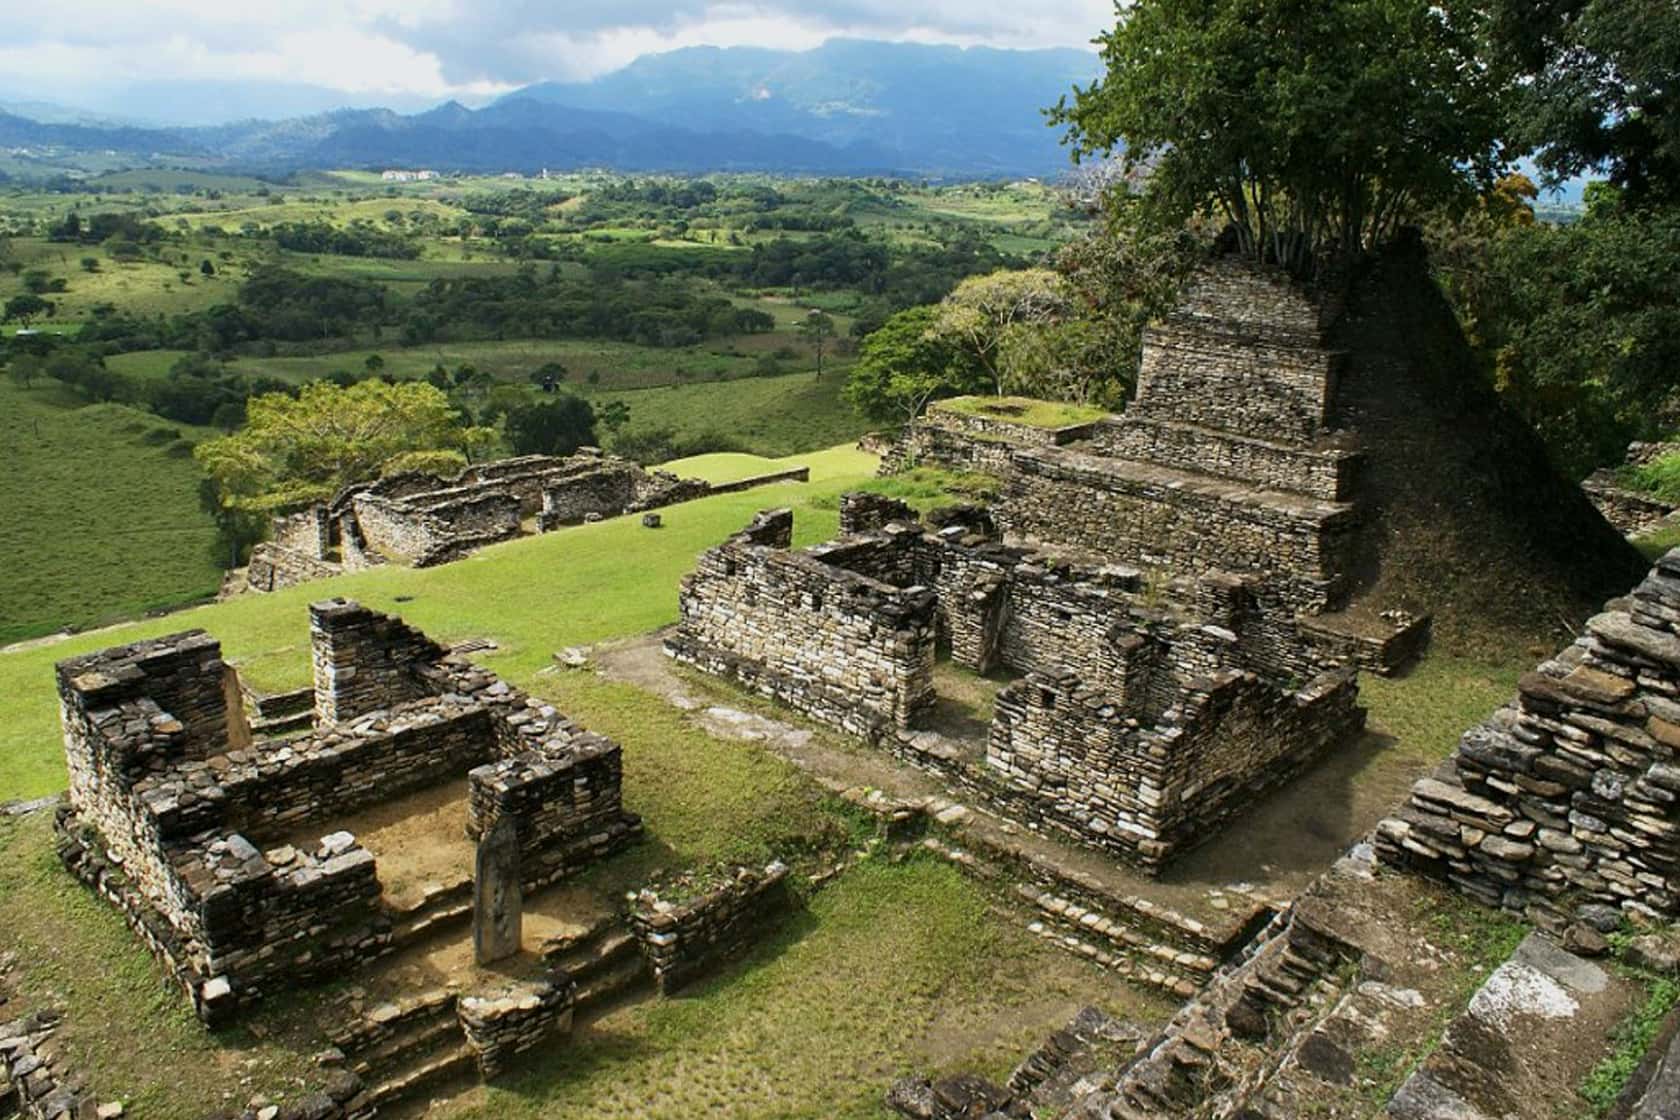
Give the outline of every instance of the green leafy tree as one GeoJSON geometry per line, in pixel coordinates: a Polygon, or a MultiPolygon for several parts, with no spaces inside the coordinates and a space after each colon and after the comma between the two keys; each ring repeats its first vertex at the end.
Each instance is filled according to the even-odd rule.
{"type": "Polygon", "coordinates": [[[799,333],[813,348],[816,364],[816,379],[821,380],[824,356],[828,338],[832,338],[835,332],[835,326],[832,317],[819,309],[812,309],[800,323],[798,329],[799,333]]]}
{"type": "Polygon", "coordinates": [[[589,403],[581,398],[570,394],[563,395],[515,409],[507,414],[505,425],[508,442],[517,454],[568,455],[583,446],[592,446],[598,443],[595,432],[596,415],[589,403]]]}
{"type": "Polygon", "coordinates": [[[43,372],[41,359],[36,354],[18,354],[11,359],[7,367],[8,377],[24,389],[30,388],[35,378],[43,372]]]}
{"type": "Polygon", "coordinates": [[[282,393],[263,394],[248,401],[246,426],[238,433],[200,443],[193,452],[218,485],[224,505],[250,509],[271,509],[328,497],[348,483],[378,475],[386,463],[407,452],[449,450],[468,452],[494,439],[494,432],[463,426],[447,396],[428,384],[413,382],[391,384],[369,379],[344,388],[320,380],[304,386],[295,398],[282,393]]]}
{"type": "Polygon", "coordinates": [[[1231,223],[1248,254],[1306,269],[1322,250],[1350,254],[1382,242],[1422,207],[1475,193],[1503,162],[1500,144],[1510,83],[1478,53],[1485,25],[1477,6],[1453,0],[1141,0],[1120,9],[1118,25],[1099,39],[1106,75],[1050,110],[1081,154],[1122,149],[1128,172],[1148,174],[1144,197],[1159,228],[1176,228],[1197,212],[1231,223]]]}
{"type": "Polygon", "coordinates": [[[1493,0],[1493,37],[1507,63],[1524,77],[1519,86],[1520,110],[1514,116],[1519,144],[1538,149],[1537,162],[1553,181],[1600,170],[1635,203],[1680,201],[1680,10],[1669,0],[1493,0]]]}
{"type": "Polygon", "coordinates": [[[1069,290],[1063,278],[1049,269],[1004,270],[965,279],[939,304],[931,330],[938,337],[961,352],[984,372],[998,396],[1004,395],[1008,379],[1007,359],[1012,335],[1045,327],[1066,317],[1072,310],[1069,290]]]}
{"type": "Polygon", "coordinates": [[[5,303],[3,316],[0,321],[15,321],[26,327],[35,318],[44,315],[51,315],[55,309],[55,304],[34,293],[26,292],[9,298],[5,303]]]}
{"type": "Polygon", "coordinates": [[[872,420],[907,424],[914,420],[931,400],[985,390],[988,376],[969,355],[934,330],[939,311],[935,306],[921,306],[898,312],[862,341],[858,360],[849,373],[844,395],[854,408],[872,420]]]}

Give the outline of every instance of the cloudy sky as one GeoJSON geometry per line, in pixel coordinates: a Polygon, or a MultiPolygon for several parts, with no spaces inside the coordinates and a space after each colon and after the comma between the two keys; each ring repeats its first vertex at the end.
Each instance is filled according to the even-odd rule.
{"type": "Polygon", "coordinates": [[[5,34],[0,44],[0,93],[111,111],[110,100],[141,85],[214,82],[324,87],[350,94],[345,101],[411,106],[453,96],[472,103],[535,80],[585,78],[618,67],[645,53],[698,44],[809,48],[834,35],[1000,47],[1083,46],[1112,19],[1113,0],[1057,0],[1052,7],[999,0],[772,0],[718,3],[707,0],[267,0],[60,0],[51,4],[3,0],[5,34]]]}

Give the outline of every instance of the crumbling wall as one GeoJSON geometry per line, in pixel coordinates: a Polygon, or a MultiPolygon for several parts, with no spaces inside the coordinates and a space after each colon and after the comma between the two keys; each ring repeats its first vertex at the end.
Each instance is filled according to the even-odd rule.
{"type": "Polygon", "coordinates": [[[1633,593],[1588,621],[1584,636],[1520,680],[1517,698],[1463,737],[1455,757],[1431,777],[1417,782],[1405,807],[1377,827],[1376,848],[1381,861],[1438,878],[1486,904],[1505,908],[1553,930],[1572,921],[1574,906],[1596,904],[1671,921],[1679,911],[1680,769],[1674,762],[1680,747],[1680,549],[1664,555],[1633,593]]]}
{"type": "Polygon", "coordinates": [[[331,538],[328,512],[324,504],[316,504],[305,510],[275,517],[271,523],[270,542],[276,546],[316,560],[327,560],[330,556],[331,538]]]}
{"type": "Polygon", "coordinates": [[[521,530],[520,500],[514,495],[477,488],[458,493],[438,493],[419,498],[393,500],[371,494],[357,494],[353,510],[362,545],[388,559],[420,568],[454,560],[482,546],[518,536],[521,530]]]}
{"type": "Polygon", "coordinates": [[[1582,487],[1593,504],[1610,524],[1626,536],[1635,536],[1651,532],[1680,510],[1680,504],[1659,497],[1651,493],[1634,490],[1624,485],[1615,471],[1599,470],[1582,482],[1582,487]]]}
{"type": "Polygon", "coordinates": [[[681,582],[679,627],[665,642],[669,655],[768,694],[820,720],[872,739],[890,727],[904,727],[933,702],[932,671],[935,645],[934,594],[924,588],[901,589],[803,553],[785,551],[791,532],[791,514],[778,510],[699,558],[696,569],[681,582]]]}
{"type": "Polygon", "coordinates": [[[675,885],[676,900],[649,888],[633,895],[629,923],[662,994],[669,994],[720,964],[747,951],[790,904],[785,885],[787,865],[775,861],[762,869],[737,868],[721,882],[685,882],[675,885]]]}
{"type": "Polygon", "coordinates": [[[253,547],[246,571],[246,589],[259,592],[272,592],[313,580],[328,578],[340,574],[344,569],[337,563],[318,559],[301,552],[294,551],[269,542],[262,542],[253,547]]]}
{"type": "Polygon", "coordinates": [[[1328,674],[1293,693],[1270,686],[1250,674],[1231,671],[1183,685],[1174,704],[1154,720],[1122,689],[1091,689],[1073,673],[1034,673],[998,693],[985,762],[1013,791],[1003,799],[1016,816],[1057,828],[1153,872],[1183,848],[1213,834],[1226,818],[1250,804],[1257,794],[1286,782],[1325,750],[1358,734],[1364,719],[1351,673],[1328,674]]]}

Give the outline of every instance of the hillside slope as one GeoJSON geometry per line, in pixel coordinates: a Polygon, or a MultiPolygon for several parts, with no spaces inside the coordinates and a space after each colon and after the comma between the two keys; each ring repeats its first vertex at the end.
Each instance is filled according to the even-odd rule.
{"type": "Polygon", "coordinates": [[[27,389],[0,383],[0,444],[7,452],[8,467],[0,479],[0,644],[44,634],[67,626],[86,627],[212,596],[220,582],[215,524],[198,503],[200,473],[186,441],[199,433],[116,403],[83,406],[55,382],[27,389]]]}
{"type": "Polygon", "coordinates": [[[1574,482],[1558,474],[1536,434],[1502,403],[1479,372],[1451,307],[1430,278],[1421,241],[1396,244],[1369,263],[1353,280],[1346,311],[1331,332],[1331,345],[1348,352],[1348,363],[1334,402],[1336,426],[1356,430],[1367,454],[1360,496],[1367,520],[1359,572],[1366,604],[1434,612],[1436,644],[1455,652],[1488,656],[1519,642],[1550,649],[1611,597],[1627,592],[1646,570],[1643,558],[1603,520],[1574,482]]]}

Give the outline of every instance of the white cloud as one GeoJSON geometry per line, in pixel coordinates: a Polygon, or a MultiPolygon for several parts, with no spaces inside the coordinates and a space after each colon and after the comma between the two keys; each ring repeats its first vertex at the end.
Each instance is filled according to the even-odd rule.
{"type": "Polygon", "coordinates": [[[1113,20],[1112,0],[1072,0],[1051,7],[1014,3],[978,4],[961,0],[729,0],[285,0],[279,4],[231,0],[61,0],[49,6],[10,0],[0,66],[13,95],[30,86],[61,97],[78,87],[153,80],[255,80],[318,85],[351,92],[480,98],[533,80],[585,78],[620,67],[641,54],[696,45],[811,48],[836,35],[924,42],[1011,47],[1081,46],[1113,20]]]}

